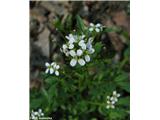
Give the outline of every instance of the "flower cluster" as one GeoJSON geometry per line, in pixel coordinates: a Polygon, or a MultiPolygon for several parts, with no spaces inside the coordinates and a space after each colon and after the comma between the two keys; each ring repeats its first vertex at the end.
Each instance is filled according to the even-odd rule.
{"type": "Polygon", "coordinates": [[[44,116],[44,112],[43,114],[42,109],[38,109],[38,111],[33,111],[32,109],[31,116],[31,120],[38,120],[39,118],[44,116]]]}
{"type": "Polygon", "coordinates": [[[95,26],[93,23],[90,23],[89,31],[91,32],[94,31],[98,32],[102,31],[103,28],[101,24],[99,23],[98,22],[95,26]]]}
{"type": "Polygon", "coordinates": [[[70,63],[70,64],[72,67],[76,66],[77,63],[79,63],[79,65],[83,66],[88,62],[90,61],[90,54],[93,54],[95,50],[92,46],[93,37],[92,39],[92,37],[88,38],[85,37],[85,35],[80,35],[72,34],[67,35],[69,36],[65,36],[67,40],[67,42],[65,45],[64,43],[61,49],[60,49],[66,56],[71,58],[70,63]]]}
{"type": "Polygon", "coordinates": [[[55,73],[56,76],[59,76],[59,71],[58,70],[60,67],[57,63],[53,62],[50,64],[47,62],[46,61],[45,65],[47,68],[45,72],[47,75],[47,73],[51,74],[55,73]]]}
{"type": "Polygon", "coordinates": [[[120,97],[120,94],[115,91],[113,91],[113,95],[111,96],[107,96],[107,104],[106,108],[108,109],[112,108],[113,110],[115,107],[115,103],[118,102],[118,98],[120,97]]]}

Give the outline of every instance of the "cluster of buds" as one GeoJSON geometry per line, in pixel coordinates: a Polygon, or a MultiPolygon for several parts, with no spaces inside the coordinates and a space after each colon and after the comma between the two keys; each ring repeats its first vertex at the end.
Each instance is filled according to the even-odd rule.
{"type": "Polygon", "coordinates": [[[90,61],[90,55],[94,53],[95,51],[95,50],[92,45],[93,38],[92,37],[88,38],[85,37],[85,35],[68,34],[70,35],[66,36],[65,36],[67,40],[67,42],[65,45],[64,43],[61,49],[60,49],[66,56],[70,58],[70,64],[72,67],[76,66],[77,63],[79,63],[79,65],[83,66],[88,62],[90,61]]]}
{"type": "Polygon", "coordinates": [[[47,69],[46,69],[45,73],[48,74],[46,73],[53,74],[53,73],[57,76],[59,76],[59,71],[58,70],[60,67],[57,63],[53,62],[51,64],[47,62],[46,61],[45,65],[47,69]]]}
{"type": "Polygon", "coordinates": [[[38,109],[38,111],[33,111],[32,109],[31,116],[31,120],[37,120],[45,115],[44,114],[42,111],[42,109],[38,109]]]}
{"type": "Polygon", "coordinates": [[[111,96],[107,96],[107,103],[106,108],[108,109],[112,108],[113,110],[115,107],[115,103],[118,102],[118,98],[120,97],[120,94],[115,91],[113,91],[113,95],[111,96]]]}

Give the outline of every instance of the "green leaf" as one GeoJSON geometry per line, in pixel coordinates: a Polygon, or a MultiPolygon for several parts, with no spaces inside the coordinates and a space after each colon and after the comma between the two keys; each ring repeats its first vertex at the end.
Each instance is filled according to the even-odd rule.
{"type": "Polygon", "coordinates": [[[119,102],[118,100],[117,105],[128,106],[130,105],[130,98],[129,97],[125,97],[123,98],[119,98],[119,102]]]}
{"type": "Polygon", "coordinates": [[[66,23],[65,29],[71,31],[72,29],[72,16],[73,15],[69,14],[66,19],[65,23],[66,23]]]}
{"type": "Polygon", "coordinates": [[[45,97],[49,104],[50,102],[50,100],[47,92],[42,86],[41,91],[42,95],[45,97]]]}
{"type": "Polygon", "coordinates": [[[85,26],[83,22],[83,21],[79,15],[76,16],[77,22],[77,26],[82,33],[85,29],[85,26]]]}
{"type": "Polygon", "coordinates": [[[121,88],[128,92],[130,92],[130,85],[129,78],[128,74],[124,72],[124,73],[121,74],[116,77],[115,80],[116,84],[121,88]]]}
{"type": "Polygon", "coordinates": [[[122,74],[118,75],[115,79],[116,82],[127,81],[128,81],[129,75],[128,77],[128,73],[123,72],[122,74]]]}
{"type": "Polygon", "coordinates": [[[49,77],[45,79],[45,82],[51,85],[56,83],[57,82],[57,78],[53,76],[49,76],[49,77]]]}
{"type": "Polygon", "coordinates": [[[54,84],[49,88],[48,93],[51,99],[53,99],[51,98],[58,95],[58,94],[56,86],[56,84],[54,84]]]}
{"type": "Polygon", "coordinates": [[[95,45],[95,50],[97,54],[100,53],[101,49],[102,49],[103,45],[101,42],[97,42],[95,45]]]}
{"type": "Polygon", "coordinates": [[[104,28],[103,32],[118,32],[122,29],[115,27],[106,27],[108,28],[104,28]]]}
{"type": "Polygon", "coordinates": [[[53,24],[54,24],[54,26],[59,30],[57,31],[64,32],[64,27],[60,20],[58,19],[56,20],[55,20],[53,24]]]}
{"type": "Polygon", "coordinates": [[[40,98],[38,99],[31,99],[30,105],[31,109],[34,109],[41,108],[41,105],[43,101],[44,100],[40,98]]]}
{"type": "Polygon", "coordinates": [[[128,92],[130,92],[130,86],[129,82],[119,82],[117,83],[119,86],[120,87],[128,92]]]}

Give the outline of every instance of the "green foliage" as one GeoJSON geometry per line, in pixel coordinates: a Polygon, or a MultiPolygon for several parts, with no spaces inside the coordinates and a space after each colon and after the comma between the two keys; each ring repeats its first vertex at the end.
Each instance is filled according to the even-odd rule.
{"type": "MultiPolygon", "coordinates": [[[[117,62],[114,62],[113,57],[109,58],[104,55],[103,46],[106,46],[100,41],[96,40],[94,41],[99,41],[94,44],[95,52],[91,59],[91,61],[84,66],[77,66],[73,68],[68,65],[66,60],[63,66],[61,67],[60,76],[50,75],[46,75],[45,73],[41,73],[42,83],[41,87],[38,89],[31,89],[30,94],[30,110],[35,109],[41,108],[44,110],[45,116],[51,116],[56,117],[56,113],[60,113],[60,119],[63,120],[121,120],[125,120],[129,119],[129,99],[130,87],[129,72],[126,68],[126,65],[129,65],[129,44],[124,51],[123,55],[123,59],[117,62]],[[111,95],[114,90],[121,94],[120,98],[115,106],[115,109],[106,109],[106,96],[111,95]]],[[[72,20],[74,16],[68,15],[66,19],[65,25],[62,24],[60,19],[58,19],[54,22],[54,26],[63,34],[67,31],[71,31],[73,25],[72,20]]],[[[76,16],[77,22],[77,30],[79,34],[82,32],[87,31],[87,27],[84,25],[83,20],[78,15],[76,16]]],[[[117,32],[118,31],[111,28],[105,28],[103,32],[113,32],[113,31],[117,32]]],[[[93,35],[95,39],[98,34],[95,33],[93,35]]],[[[127,36],[125,32],[125,36],[127,36]]]]}

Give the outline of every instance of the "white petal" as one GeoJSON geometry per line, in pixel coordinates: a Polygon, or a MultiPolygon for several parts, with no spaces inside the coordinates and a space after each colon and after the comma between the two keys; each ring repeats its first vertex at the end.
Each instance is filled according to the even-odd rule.
{"type": "Polygon", "coordinates": [[[110,96],[107,96],[107,99],[110,99],[110,96]]]}
{"type": "Polygon", "coordinates": [[[78,59],[78,63],[82,66],[86,65],[85,64],[85,61],[82,59],[78,59]]]}
{"type": "Polygon", "coordinates": [[[90,61],[90,56],[89,55],[85,55],[85,59],[87,63],[88,62],[90,61]]]}
{"type": "Polygon", "coordinates": [[[113,95],[116,96],[117,94],[117,92],[115,91],[113,91],[113,95]]]}
{"type": "Polygon", "coordinates": [[[50,68],[50,74],[53,74],[54,71],[53,68],[50,68]]]}
{"type": "Polygon", "coordinates": [[[65,44],[63,44],[62,48],[65,49],[67,49],[67,45],[65,44]]]}
{"type": "Polygon", "coordinates": [[[83,35],[82,34],[81,39],[85,38],[85,35],[83,35]]]}
{"type": "Polygon", "coordinates": [[[107,101],[107,104],[110,104],[110,101],[107,101]]]}
{"type": "Polygon", "coordinates": [[[116,107],[113,105],[111,105],[111,108],[114,109],[116,107]]]}
{"type": "Polygon", "coordinates": [[[67,56],[69,56],[69,52],[68,51],[64,54],[67,56]]]}
{"type": "Polygon", "coordinates": [[[96,32],[100,32],[100,29],[98,28],[95,29],[96,32]]]}
{"type": "Polygon", "coordinates": [[[90,26],[94,27],[94,24],[92,23],[90,23],[90,26]]]}
{"type": "Polygon", "coordinates": [[[92,43],[93,39],[93,37],[90,37],[88,40],[90,44],[92,43]]]}
{"type": "Polygon", "coordinates": [[[69,43],[71,43],[75,42],[75,39],[73,35],[71,34],[69,34],[69,43]]]}
{"type": "Polygon", "coordinates": [[[39,109],[38,112],[41,113],[42,111],[42,109],[39,109]]]}
{"type": "Polygon", "coordinates": [[[51,66],[54,66],[55,64],[55,62],[53,62],[52,61],[51,66]]]}
{"type": "Polygon", "coordinates": [[[92,48],[89,48],[88,52],[91,54],[92,54],[96,51],[92,48]]]}
{"type": "Polygon", "coordinates": [[[113,100],[116,102],[119,100],[116,98],[113,100]]]}
{"type": "Polygon", "coordinates": [[[69,49],[73,49],[74,48],[74,44],[69,44],[69,49]]]}
{"type": "Polygon", "coordinates": [[[116,101],[112,101],[112,104],[115,104],[116,101]]]}
{"type": "Polygon", "coordinates": [[[38,112],[34,112],[34,115],[38,115],[38,112]]]}
{"type": "Polygon", "coordinates": [[[59,72],[57,71],[55,71],[55,75],[58,76],[59,76],[59,72]]]}
{"type": "Polygon", "coordinates": [[[111,107],[108,105],[105,107],[108,109],[111,107]]]}
{"type": "Polygon", "coordinates": [[[64,37],[69,40],[70,40],[70,37],[66,36],[64,37]]]}
{"type": "Polygon", "coordinates": [[[84,44],[84,40],[82,40],[77,44],[80,46],[82,46],[84,44]]]}
{"type": "Polygon", "coordinates": [[[70,65],[73,67],[76,65],[77,61],[76,59],[72,59],[70,62],[70,65]]]}
{"type": "Polygon", "coordinates": [[[96,27],[101,27],[101,24],[99,22],[97,25],[96,23],[96,27]]]}
{"type": "Polygon", "coordinates": [[[57,65],[56,62],[53,66],[54,70],[55,69],[57,65]]]}
{"type": "Polygon", "coordinates": [[[75,57],[76,55],[75,51],[74,50],[70,50],[69,52],[72,57],[75,57]]]}
{"type": "Polygon", "coordinates": [[[86,44],[84,42],[81,46],[82,49],[85,50],[86,50],[86,44]]]}
{"type": "Polygon", "coordinates": [[[47,74],[49,72],[49,68],[47,68],[45,72],[47,74]]]}
{"type": "Polygon", "coordinates": [[[57,64],[56,69],[59,69],[61,67],[58,65],[57,64]]]}
{"type": "Polygon", "coordinates": [[[47,61],[45,64],[46,67],[49,67],[50,65],[47,61]]]}
{"type": "Polygon", "coordinates": [[[110,98],[111,102],[114,98],[112,97],[110,98]]]}
{"type": "Polygon", "coordinates": [[[117,94],[117,97],[120,97],[120,94],[117,94]]]}
{"type": "Polygon", "coordinates": [[[69,37],[72,38],[73,38],[73,34],[69,34],[69,37]]]}
{"type": "Polygon", "coordinates": [[[83,51],[80,49],[77,50],[77,55],[80,56],[82,55],[83,51]]]}
{"type": "Polygon", "coordinates": [[[92,32],[93,30],[92,26],[90,29],[89,27],[89,31],[92,32]]]}

